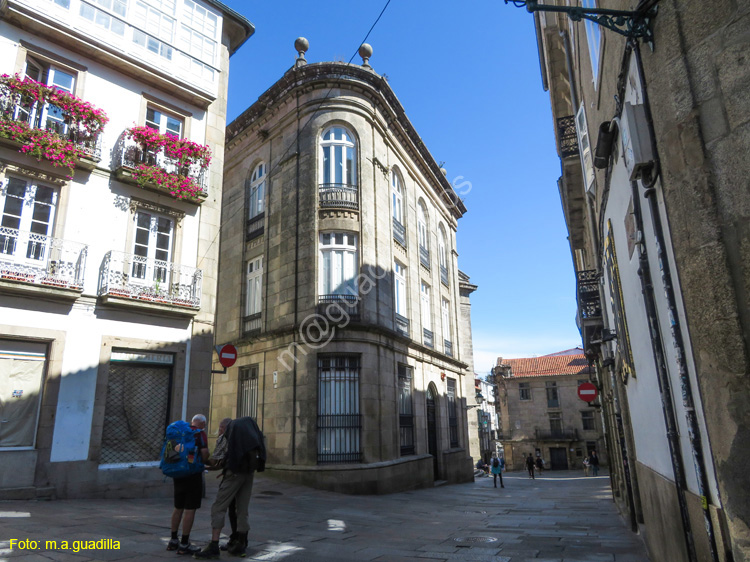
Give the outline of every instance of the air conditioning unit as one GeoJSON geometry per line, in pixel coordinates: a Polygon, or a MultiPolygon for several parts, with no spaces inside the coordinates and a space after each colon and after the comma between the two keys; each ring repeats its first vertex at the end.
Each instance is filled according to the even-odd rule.
{"type": "Polygon", "coordinates": [[[623,160],[628,171],[631,182],[640,178],[644,168],[650,167],[654,159],[644,104],[633,105],[626,101],[620,121],[623,160]]]}

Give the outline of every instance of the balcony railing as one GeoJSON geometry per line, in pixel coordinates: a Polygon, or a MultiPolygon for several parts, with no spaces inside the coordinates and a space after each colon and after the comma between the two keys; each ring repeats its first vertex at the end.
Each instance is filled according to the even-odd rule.
{"type": "Polygon", "coordinates": [[[396,241],[403,246],[406,247],[406,231],[405,226],[400,223],[397,219],[393,218],[393,236],[396,241]]]}
{"type": "Polygon", "coordinates": [[[319,184],[319,206],[322,208],[331,208],[359,210],[358,197],[358,189],[356,185],[333,183],[319,184]]]}
{"type": "Polygon", "coordinates": [[[73,123],[69,112],[48,103],[38,102],[29,96],[25,96],[18,92],[13,92],[4,84],[0,84],[0,119],[17,123],[25,123],[32,129],[44,130],[55,133],[62,138],[68,140],[83,152],[85,156],[93,160],[99,161],[101,157],[101,134],[90,134],[73,123]]]}
{"type": "Polygon", "coordinates": [[[433,332],[425,328],[423,330],[423,342],[425,346],[430,347],[434,347],[434,336],[433,332]]]}
{"type": "MultiPolygon", "coordinates": [[[[155,166],[162,169],[168,175],[180,175],[193,180],[204,196],[208,193],[207,169],[201,167],[200,163],[196,162],[188,166],[181,166],[179,160],[169,157],[162,151],[157,152],[146,150],[139,144],[127,136],[125,131],[117,141],[113,154],[113,169],[123,168],[134,171],[140,165],[155,166]]],[[[152,188],[160,189],[158,185],[153,185],[152,188]]]]}
{"type": "Polygon", "coordinates": [[[550,440],[573,441],[578,440],[578,433],[576,429],[569,429],[547,430],[536,429],[535,432],[536,439],[541,440],[550,440]]]}
{"type": "Polygon", "coordinates": [[[354,295],[344,294],[328,294],[319,296],[318,305],[318,313],[323,315],[331,322],[336,323],[359,316],[359,297],[354,295]]]}
{"type": "Polygon", "coordinates": [[[448,356],[453,357],[453,349],[452,342],[448,340],[444,340],[444,346],[445,354],[448,356]]]}
{"type": "Polygon", "coordinates": [[[254,239],[262,235],[264,231],[265,213],[263,212],[248,220],[246,226],[246,241],[254,239]]]}
{"type": "Polygon", "coordinates": [[[575,116],[565,116],[557,119],[557,127],[558,139],[560,147],[560,154],[562,158],[565,158],[579,155],[579,150],[575,119],[575,116]]]}
{"type": "Polygon", "coordinates": [[[0,280],[18,281],[45,286],[82,290],[88,246],[84,244],[4,227],[0,227],[0,280]]]}
{"type": "Polygon", "coordinates": [[[395,324],[397,331],[404,335],[409,336],[410,328],[410,323],[409,319],[397,313],[395,315],[395,324]]]}
{"type": "Polygon", "coordinates": [[[200,308],[201,300],[202,270],[169,262],[147,258],[117,251],[110,251],[105,256],[101,272],[99,295],[116,297],[163,304],[181,306],[194,309],[200,308]]]}
{"type": "Polygon", "coordinates": [[[582,319],[587,320],[601,317],[601,304],[599,288],[599,277],[596,270],[585,270],[577,272],[577,289],[579,309],[582,319]]]}
{"type": "Polygon", "coordinates": [[[243,318],[243,334],[246,335],[257,333],[261,331],[261,318],[262,314],[259,312],[254,314],[245,316],[243,318]]]}
{"type": "Polygon", "coordinates": [[[422,265],[429,269],[430,267],[430,254],[428,249],[420,244],[419,249],[419,253],[420,261],[422,265]]]}
{"type": "Polygon", "coordinates": [[[448,271],[447,267],[440,265],[440,275],[441,281],[445,286],[449,286],[449,282],[448,271]]]}

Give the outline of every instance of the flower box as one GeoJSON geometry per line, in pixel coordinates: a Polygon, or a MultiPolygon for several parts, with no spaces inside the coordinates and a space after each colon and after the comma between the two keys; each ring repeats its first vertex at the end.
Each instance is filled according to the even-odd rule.
{"type": "Polygon", "coordinates": [[[0,278],[15,281],[30,282],[34,282],[35,278],[34,274],[18,272],[7,270],[2,270],[0,273],[0,278]]]}

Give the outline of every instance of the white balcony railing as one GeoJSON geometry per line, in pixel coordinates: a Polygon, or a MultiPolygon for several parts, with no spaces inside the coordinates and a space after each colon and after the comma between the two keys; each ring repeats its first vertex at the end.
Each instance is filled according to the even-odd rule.
{"type": "Polygon", "coordinates": [[[146,258],[122,252],[110,251],[105,256],[101,272],[99,295],[104,295],[197,309],[201,306],[202,270],[169,262],[146,258]]]}
{"type": "Polygon", "coordinates": [[[0,279],[54,287],[82,290],[86,258],[88,246],[84,244],[4,227],[0,227],[0,279]]]}
{"type": "Polygon", "coordinates": [[[122,168],[133,170],[140,165],[155,166],[160,168],[166,173],[172,175],[180,175],[192,179],[204,195],[208,195],[207,169],[202,168],[198,162],[185,167],[181,166],[179,161],[168,156],[162,151],[154,152],[145,149],[132,139],[124,132],[117,141],[113,154],[113,169],[122,168]]]}

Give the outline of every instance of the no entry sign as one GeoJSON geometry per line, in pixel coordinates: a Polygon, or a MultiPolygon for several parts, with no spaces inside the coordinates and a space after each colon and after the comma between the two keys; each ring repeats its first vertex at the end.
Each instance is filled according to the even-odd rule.
{"type": "Polygon", "coordinates": [[[579,398],[587,402],[591,402],[597,398],[598,392],[597,388],[592,382],[586,382],[581,384],[578,388],[578,394],[579,398]]]}
{"type": "Polygon", "coordinates": [[[234,365],[237,359],[237,352],[236,347],[230,344],[226,344],[220,348],[218,352],[220,365],[221,364],[224,368],[228,368],[234,365]]]}

